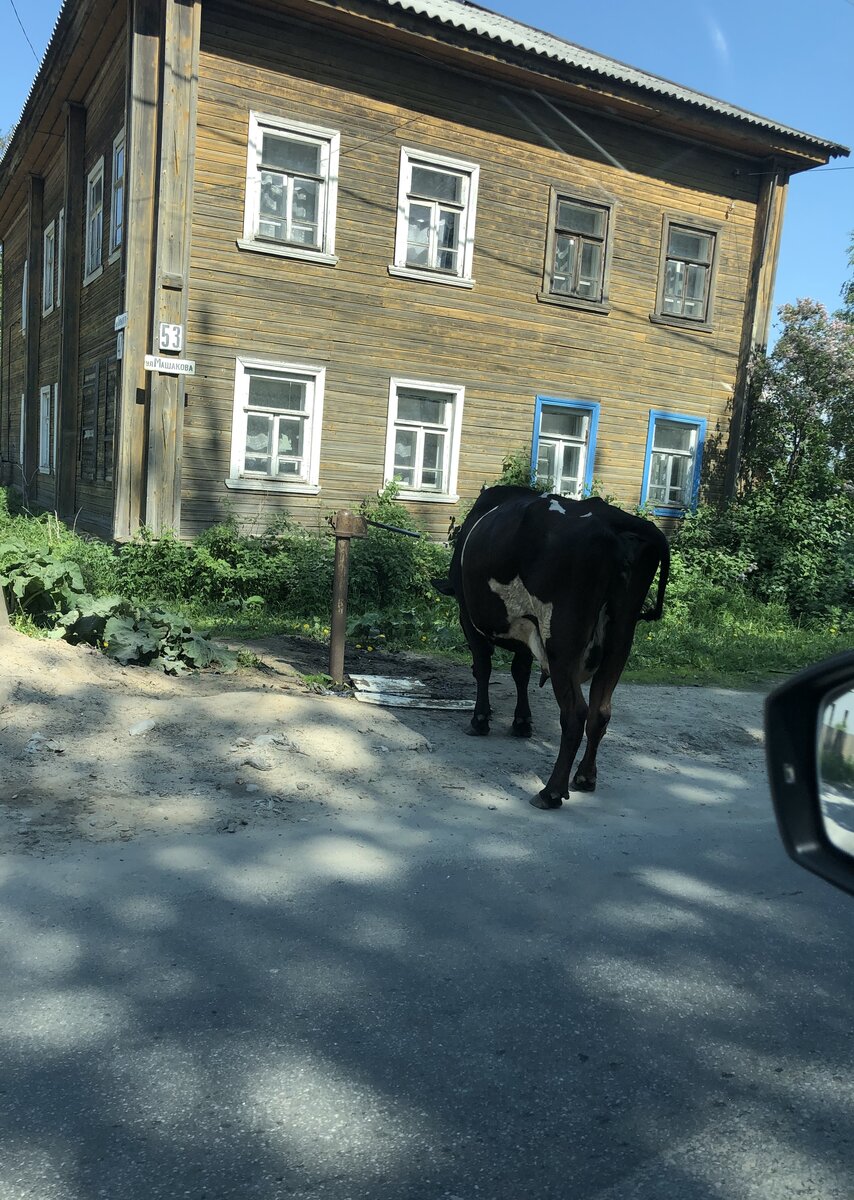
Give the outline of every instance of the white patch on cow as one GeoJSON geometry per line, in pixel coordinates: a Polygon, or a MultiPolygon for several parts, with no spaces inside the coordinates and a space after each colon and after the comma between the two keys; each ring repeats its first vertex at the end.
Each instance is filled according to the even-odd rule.
{"type": "Polygon", "coordinates": [[[527,645],[543,670],[549,672],[548,659],[544,643],[549,639],[553,606],[551,602],[543,602],[527,591],[519,575],[508,584],[503,584],[494,579],[489,579],[488,584],[491,590],[503,601],[507,615],[508,628],[506,634],[502,635],[527,645]]]}
{"type": "Polygon", "coordinates": [[[592,513],[588,512],[580,515],[579,519],[583,519],[587,518],[592,517],[592,513]]]}
{"type": "Polygon", "coordinates": [[[552,498],[549,507],[549,511],[553,512],[557,512],[562,515],[566,515],[566,511],[564,508],[556,498],[552,498]]]}

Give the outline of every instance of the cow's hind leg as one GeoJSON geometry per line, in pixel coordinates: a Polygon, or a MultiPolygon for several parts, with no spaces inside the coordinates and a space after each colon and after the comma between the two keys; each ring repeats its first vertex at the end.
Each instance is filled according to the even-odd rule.
{"type": "Polygon", "coordinates": [[[475,707],[468,732],[476,736],[486,736],[490,731],[489,719],[491,714],[488,691],[492,665],[493,644],[476,629],[467,615],[463,613],[461,617],[461,624],[472,654],[472,673],[476,683],[476,694],[475,707]]]}
{"type": "Polygon", "coordinates": [[[612,695],[629,655],[632,640],[631,636],[627,641],[623,641],[612,647],[606,653],[590,684],[589,707],[586,730],[587,740],[584,755],[576,771],[572,784],[574,790],[592,792],[596,789],[597,775],[596,760],[598,749],[610,721],[612,695]]]}
{"type": "Polygon", "coordinates": [[[569,774],[583,735],[587,708],[581,688],[573,674],[559,664],[550,662],[552,684],[560,709],[561,738],[558,756],[551,775],[544,789],[529,802],[534,806],[546,810],[561,807],[563,798],[569,796],[569,774]]]}
{"type": "Polygon", "coordinates": [[[511,729],[512,734],[517,737],[526,738],[531,737],[532,731],[531,711],[528,696],[528,689],[533,659],[531,651],[525,648],[516,651],[512,659],[511,672],[516,688],[517,696],[513,722],[511,729]]]}

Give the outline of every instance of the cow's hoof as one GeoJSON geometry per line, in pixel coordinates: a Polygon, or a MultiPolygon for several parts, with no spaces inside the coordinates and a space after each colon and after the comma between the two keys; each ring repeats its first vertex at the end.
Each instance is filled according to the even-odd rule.
{"type": "Polygon", "coordinates": [[[542,810],[550,810],[560,808],[563,802],[561,797],[552,795],[543,790],[530,800],[530,804],[535,807],[542,810]]]}
{"type": "Polygon", "coordinates": [[[596,788],[596,778],[591,779],[576,773],[572,783],[572,788],[577,791],[584,792],[594,792],[596,788]]]}
{"type": "Polygon", "coordinates": [[[530,738],[532,735],[532,725],[530,720],[514,720],[511,729],[511,734],[516,737],[521,738],[530,738]]]}
{"type": "Polygon", "coordinates": [[[473,718],[466,732],[470,736],[484,736],[488,735],[490,731],[490,727],[488,719],[484,718],[473,718]]]}

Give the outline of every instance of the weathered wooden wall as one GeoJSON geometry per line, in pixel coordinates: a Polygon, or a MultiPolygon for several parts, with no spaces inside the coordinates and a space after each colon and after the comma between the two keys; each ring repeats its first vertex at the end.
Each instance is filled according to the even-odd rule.
{"type": "MultiPolygon", "coordinates": [[[[109,261],[110,207],[112,193],[113,141],[125,124],[126,43],[124,35],[118,38],[86,97],[86,127],[83,172],[85,177],[102,154],[104,158],[103,274],[80,289],[80,326],[77,399],[78,427],[76,505],[85,518],[85,527],[107,534],[112,534],[113,502],[113,470],[117,376],[115,318],[122,310],[122,257],[109,261]]],[[[82,237],[85,248],[85,194],[82,237]]]]}
{"type": "Polygon", "coordinates": [[[21,330],[21,305],[27,229],[26,212],[22,212],[4,240],[3,249],[2,376],[0,384],[0,483],[21,485],[21,473],[19,464],[21,407],[21,395],[26,391],[26,345],[21,330]]]}
{"type": "MultiPolygon", "coordinates": [[[[708,418],[710,436],[724,436],[737,359],[758,189],[738,159],[577,111],[573,119],[622,166],[614,167],[535,99],[513,97],[565,151],[551,149],[506,105],[493,85],[321,29],[257,14],[221,0],[207,0],[202,29],[188,355],[196,359],[198,375],[187,383],[183,485],[183,531],[191,534],[222,515],[226,504],[244,519],[283,510],[315,524],[331,509],[358,501],[381,486],[390,375],[463,384],[466,389],[458,491],[468,497],[499,472],[502,455],[531,441],[536,394],[602,403],[594,475],[626,502],[639,498],[650,407],[708,418]],[[337,267],[241,251],[249,110],[280,114],[342,132],[336,244],[337,267]],[[319,498],[227,492],[222,481],[228,476],[235,362],[238,353],[327,366],[319,498]],[[458,156],[481,164],[472,291],[391,277],[401,144],[458,156]],[[550,186],[617,198],[608,315],[540,304],[550,186]],[[721,224],[713,331],[682,330],[650,323],[658,281],[662,215],[669,210],[721,224]]],[[[418,503],[417,510],[438,533],[447,527],[447,505],[418,503]]]]}

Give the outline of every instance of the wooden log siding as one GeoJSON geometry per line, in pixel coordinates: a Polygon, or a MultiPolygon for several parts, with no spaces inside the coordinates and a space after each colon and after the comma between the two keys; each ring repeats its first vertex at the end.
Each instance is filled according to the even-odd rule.
{"type": "MultiPolygon", "coordinates": [[[[108,363],[115,358],[116,336],[114,325],[123,303],[122,258],[109,263],[110,209],[112,191],[113,141],[124,125],[126,43],[121,37],[115,44],[86,98],[86,130],[83,171],[84,179],[100,157],[104,158],[104,210],[102,252],[103,273],[81,289],[77,410],[77,427],[80,434],[75,499],[82,528],[111,535],[113,519],[113,483],[99,467],[103,457],[103,441],[108,363]],[[97,378],[94,421],[92,415],[92,380],[97,378]]],[[[82,243],[85,252],[86,197],[84,193],[82,243]]],[[[114,428],[114,415],[109,423],[114,428]]]]}
{"type": "Polygon", "coordinates": [[[21,486],[21,473],[19,463],[21,410],[21,395],[26,391],[26,343],[21,331],[21,303],[24,263],[26,256],[26,212],[22,211],[3,243],[2,372],[0,379],[0,395],[2,399],[0,423],[0,482],[21,486]]]}
{"type": "Polygon", "coordinates": [[[56,505],[56,448],[54,432],[57,426],[54,420],[55,386],[59,382],[62,306],[56,307],[56,281],[58,277],[58,257],[57,224],[60,211],[64,206],[65,184],[65,160],[64,145],[60,144],[45,175],[43,211],[43,231],[53,222],[55,255],[54,270],[54,310],[46,316],[42,315],[44,302],[42,273],[37,281],[39,321],[41,325],[39,344],[38,385],[35,402],[38,406],[41,388],[49,386],[51,390],[51,414],[50,453],[51,467],[49,474],[37,473],[31,490],[36,506],[43,509],[54,509],[56,505]]]}
{"type": "MultiPolygon", "coordinates": [[[[199,374],[187,383],[183,475],[183,531],[190,535],[222,515],[224,504],[247,520],[283,509],[312,525],[331,509],[358,501],[382,485],[390,375],[460,384],[466,389],[458,490],[466,498],[499,473],[502,455],[531,442],[536,394],[601,403],[595,475],[627,503],[639,498],[650,408],[706,417],[711,431],[727,429],[749,273],[758,188],[743,160],[578,111],[573,118],[623,164],[624,170],[597,160],[589,145],[532,98],[517,99],[566,153],[547,147],[500,99],[494,86],[367,43],[214,0],[206,0],[202,27],[188,347],[199,374]],[[251,109],[341,131],[335,268],[236,249],[243,230],[248,118],[251,109]],[[236,355],[327,366],[319,497],[227,492],[236,355]],[[464,159],[481,165],[472,291],[391,277],[401,144],[464,159]],[[589,198],[599,193],[617,198],[608,316],[540,303],[550,187],[589,198]],[[653,324],[664,211],[720,227],[713,329],[708,333],[653,324]]],[[[437,534],[444,534],[452,508],[445,504],[412,503],[437,534]]]]}

